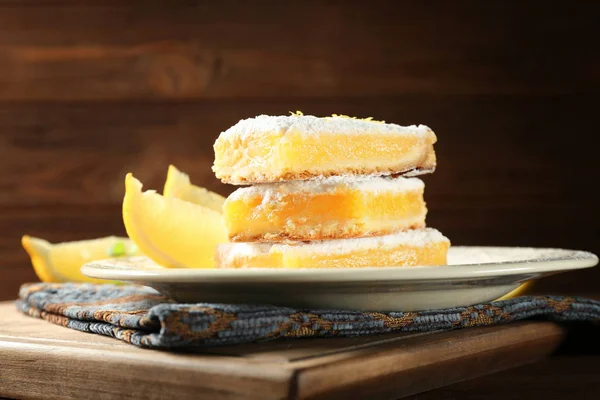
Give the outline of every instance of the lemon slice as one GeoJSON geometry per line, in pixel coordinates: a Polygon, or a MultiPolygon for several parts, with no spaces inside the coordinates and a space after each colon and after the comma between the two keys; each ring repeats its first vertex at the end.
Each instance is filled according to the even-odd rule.
{"type": "Polygon", "coordinates": [[[87,262],[114,257],[135,255],[140,254],[132,241],[126,238],[112,236],[103,238],[53,244],[45,240],[25,235],[22,239],[22,245],[30,257],[37,276],[43,282],[98,282],[107,283],[105,281],[84,276],[80,271],[80,267],[87,262]]]}
{"type": "Polygon", "coordinates": [[[225,198],[218,194],[201,187],[192,184],[188,175],[182,172],[172,165],[169,165],[166,181],[163,190],[163,196],[176,198],[206,207],[217,212],[222,213],[222,209],[225,198]]]}
{"type": "Polygon", "coordinates": [[[145,255],[164,267],[177,268],[209,268],[214,267],[214,254],[217,244],[227,242],[227,236],[221,213],[209,208],[172,197],[165,197],[153,191],[142,192],[142,183],[129,174],[125,178],[125,195],[123,203],[123,219],[128,235],[145,255]]]}
{"type": "Polygon", "coordinates": [[[533,281],[527,281],[519,286],[515,289],[507,294],[498,299],[497,300],[497,301],[501,300],[505,300],[523,295],[525,293],[530,290],[533,285],[533,281]]]}

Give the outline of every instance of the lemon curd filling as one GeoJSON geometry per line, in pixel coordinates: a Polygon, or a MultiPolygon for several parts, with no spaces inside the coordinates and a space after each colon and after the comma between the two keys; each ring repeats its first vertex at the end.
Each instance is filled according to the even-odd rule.
{"type": "Polygon", "coordinates": [[[344,268],[388,266],[445,265],[450,241],[439,232],[425,227],[427,208],[423,198],[424,182],[411,176],[434,172],[436,165],[435,145],[437,138],[433,131],[425,125],[402,126],[374,120],[337,115],[321,118],[304,114],[298,111],[288,116],[259,116],[243,120],[221,133],[214,145],[215,155],[213,171],[222,182],[237,185],[253,185],[234,191],[223,203],[223,221],[230,243],[217,245],[215,265],[221,268],[344,268]]]}
{"type": "Polygon", "coordinates": [[[221,134],[214,145],[215,159],[213,170],[218,178],[226,183],[237,184],[284,181],[338,175],[386,175],[410,172],[414,174],[430,172],[435,168],[436,160],[433,145],[437,140],[435,134],[426,126],[422,125],[405,127],[378,121],[356,119],[339,116],[322,118],[294,114],[290,116],[260,116],[243,120],[221,134]]]}
{"type": "Polygon", "coordinates": [[[225,225],[231,241],[239,241],[317,240],[347,238],[387,234],[403,230],[424,227],[427,210],[423,199],[424,183],[416,178],[385,178],[379,177],[357,178],[331,177],[319,180],[299,181],[259,185],[239,189],[230,195],[223,207],[225,225]]]}
{"type": "Polygon", "coordinates": [[[451,242],[435,229],[427,228],[400,232],[390,235],[364,238],[292,243],[288,244],[278,243],[234,243],[222,244],[217,247],[216,258],[216,266],[220,268],[345,268],[368,267],[416,266],[443,265],[447,264],[447,252],[451,242]]]}

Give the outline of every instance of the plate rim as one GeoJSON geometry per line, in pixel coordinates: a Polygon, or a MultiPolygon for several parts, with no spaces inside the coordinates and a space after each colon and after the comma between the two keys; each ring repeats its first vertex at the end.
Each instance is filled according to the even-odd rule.
{"type": "Polygon", "coordinates": [[[589,251],[544,247],[504,246],[453,246],[453,248],[474,249],[503,250],[530,249],[542,251],[558,251],[566,253],[561,256],[499,262],[462,264],[446,266],[384,267],[367,267],[343,269],[274,269],[270,268],[226,269],[187,269],[187,268],[130,270],[101,267],[102,260],[86,263],[81,268],[81,272],[86,276],[100,279],[155,283],[183,283],[188,282],[198,284],[278,282],[282,283],[321,282],[346,282],[401,281],[433,281],[463,279],[476,279],[529,274],[542,275],[594,267],[599,263],[599,257],[589,251]]]}

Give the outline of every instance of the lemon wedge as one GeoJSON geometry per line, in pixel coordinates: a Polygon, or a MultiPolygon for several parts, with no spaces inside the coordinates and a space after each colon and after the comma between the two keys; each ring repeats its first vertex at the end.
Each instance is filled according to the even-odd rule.
{"type": "Polygon", "coordinates": [[[123,202],[123,219],[128,235],[145,255],[164,267],[175,268],[214,268],[214,254],[216,246],[221,243],[227,242],[227,236],[221,213],[209,208],[173,197],[165,197],[153,191],[142,192],[143,184],[129,173],[125,180],[125,196],[123,202]]]}
{"type": "Polygon", "coordinates": [[[497,301],[501,300],[505,300],[523,295],[524,294],[528,291],[530,290],[533,285],[533,281],[527,281],[516,288],[512,291],[498,299],[497,300],[497,301]]]}
{"type": "Polygon", "coordinates": [[[218,194],[201,187],[192,184],[188,175],[179,170],[174,165],[169,165],[166,181],[163,190],[163,196],[170,198],[176,198],[206,207],[217,212],[222,213],[222,209],[225,198],[218,194]]]}
{"type": "Polygon", "coordinates": [[[42,282],[97,282],[106,283],[106,281],[87,277],[80,272],[80,267],[84,264],[91,261],[115,257],[136,255],[140,254],[132,241],[126,238],[112,236],[103,238],[53,244],[45,240],[25,235],[22,239],[22,245],[30,257],[36,274],[42,282]]]}

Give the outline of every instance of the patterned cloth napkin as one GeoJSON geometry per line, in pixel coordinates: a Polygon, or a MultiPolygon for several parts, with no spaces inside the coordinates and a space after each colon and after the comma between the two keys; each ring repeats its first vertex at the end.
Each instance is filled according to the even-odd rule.
{"type": "Polygon", "coordinates": [[[332,310],[301,310],[263,305],[177,304],[150,288],[132,285],[53,284],[37,283],[22,285],[16,306],[23,313],[77,330],[111,336],[141,347],[169,349],[227,345],[286,338],[353,336],[393,332],[408,332],[444,330],[496,324],[525,319],[538,318],[560,321],[600,321],[600,301],[582,298],[551,296],[528,296],[466,307],[418,312],[367,312],[332,310]]]}

